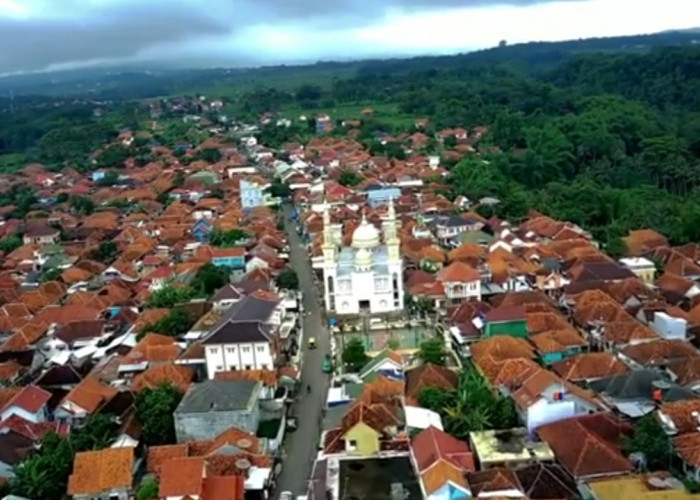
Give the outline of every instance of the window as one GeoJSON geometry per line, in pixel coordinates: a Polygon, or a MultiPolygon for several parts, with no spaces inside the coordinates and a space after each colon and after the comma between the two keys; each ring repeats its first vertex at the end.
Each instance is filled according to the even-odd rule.
{"type": "Polygon", "coordinates": [[[260,353],[264,352],[264,348],[265,346],[263,345],[261,345],[256,347],[257,352],[261,352],[260,353]]]}
{"type": "Polygon", "coordinates": [[[262,365],[261,366],[261,370],[266,370],[268,369],[268,365],[264,364],[262,365]]]}
{"type": "Polygon", "coordinates": [[[209,353],[212,354],[216,354],[218,350],[218,348],[214,347],[210,348],[209,349],[209,353]]]}
{"type": "Polygon", "coordinates": [[[236,352],[236,348],[234,347],[228,347],[230,348],[226,348],[226,351],[231,354],[235,353],[236,352]]]}
{"type": "Polygon", "coordinates": [[[248,353],[250,352],[251,348],[249,347],[242,347],[243,352],[248,353]]]}
{"type": "Polygon", "coordinates": [[[355,451],[357,448],[357,444],[356,440],[348,440],[347,443],[347,447],[348,451],[355,451]]]}
{"type": "Polygon", "coordinates": [[[224,368],[222,366],[216,366],[216,371],[220,371],[224,368]]]}
{"type": "Polygon", "coordinates": [[[245,365],[245,370],[250,370],[252,369],[251,365],[245,365]]]}

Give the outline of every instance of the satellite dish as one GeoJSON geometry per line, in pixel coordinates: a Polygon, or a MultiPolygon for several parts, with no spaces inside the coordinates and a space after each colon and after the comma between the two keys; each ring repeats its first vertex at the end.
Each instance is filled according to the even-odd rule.
{"type": "Polygon", "coordinates": [[[656,489],[666,489],[667,485],[665,479],[659,478],[661,477],[657,477],[653,476],[655,477],[650,477],[648,480],[649,485],[656,489]]]}
{"type": "Polygon", "coordinates": [[[241,438],[236,442],[236,446],[241,449],[246,449],[251,448],[252,444],[251,440],[245,438],[241,438]]]}
{"type": "Polygon", "coordinates": [[[235,466],[240,470],[245,470],[250,469],[251,465],[251,463],[248,459],[244,458],[242,458],[235,461],[235,466]]]}
{"type": "Polygon", "coordinates": [[[668,381],[664,380],[656,380],[652,382],[652,386],[659,389],[666,390],[671,388],[671,384],[668,381]]]}

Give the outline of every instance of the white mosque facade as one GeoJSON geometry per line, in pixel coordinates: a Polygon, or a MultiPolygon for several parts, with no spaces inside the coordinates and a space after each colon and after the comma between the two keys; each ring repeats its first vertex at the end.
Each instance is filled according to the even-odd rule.
{"type": "Polygon", "coordinates": [[[328,205],[324,210],[323,274],[324,280],[325,308],[329,313],[340,316],[366,314],[372,315],[398,312],[403,310],[404,297],[403,280],[403,263],[399,252],[400,246],[397,230],[397,224],[393,201],[389,201],[388,219],[383,224],[384,241],[382,245],[380,231],[363,216],[361,224],[353,231],[351,247],[341,247],[331,226],[328,205]]]}

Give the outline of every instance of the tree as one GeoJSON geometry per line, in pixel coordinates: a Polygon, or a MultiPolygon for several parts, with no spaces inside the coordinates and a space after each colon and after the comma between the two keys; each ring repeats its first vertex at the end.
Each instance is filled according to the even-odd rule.
{"type": "Polygon", "coordinates": [[[420,406],[439,413],[443,411],[445,407],[451,400],[454,396],[452,393],[435,387],[425,387],[418,393],[418,402],[420,406]]]}
{"type": "Polygon", "coordinates": [[[418,353],[418,357],[425,363],[431,363],[439,365],[444,365],[446,362],[446,355],[444,343],[441,338],[434,338],[429,340],[428,340],[421,343],[418,353]]]}
{"type": "Polygon", "coordinates": [[[111,262],[115,259],[118,252],[118,248],[116,244],[113,240],[108,240],[100,243],[97,249],[93,251],[91,255],[93,259],[106,264],[111,262]]]}
{"type": "Polygon", "coordinates": [[[173,178],[172,185],[173,187],[178,188],[182,187],[185,183],[185,176],[183,171],[179,170],[178,170],[173,178]]]}
{"type": "Polygon", "coordinates": [[[196,290],[198,294],[208,297],[223,286],[229,283],[230,279],[231,269],[224,266],[218,266],[208,263],[199,268],[190,285],[192,289],[196,290]]]}
{"type": "Polygon", "coordinates": [[[205,161],[209,163],[215,163],[221,160],[222,155],[219,149],[215,148],[206,148],[197,152],[195,157],[197,160],[201,160],[205,161]]]}
{"type": "Polygon", "coordinates": [[[117,171],[113,169],[109,169],[102,178],[98,181],[98,185],[102,187],[109,187],[113,186],[118,183],[120,175],[117,171]]]}
{"type": "Polygon", "coordinates": [[[145,389],[137,394],[135,404],[136,408],[135,417],[141,428],[143,438],[146,444],[150,446],[172,444],[176,442],[173,413],[179,404],[183,395],[177,388],[169,384],[163,384],[153,389],[145,389]]]}
{"type": "Polygon", "coordinates": [[[159,494],[159,485],[157,481],[153,478],[149,478],[144,481],[140,486],[137,492],[136,496],[136,500],[148,500],[157,499],[159,494]]]}
{"type": "Polygon", "coordinates": [[[338,177],[338,181],[341,185],[346,186],[354,186],[362,182],[363,178],[355,172],[350,170],[343,170],[338,177]]]}
{"type": "Polygon", "coordinates": [[[42,283],[56,280],[63,274],[63,269],[57,266],[43,270],[40,277],[40,280],[42,283]]]}
{"type": "Polygon", "coordinates": [[[643,417],[636,422],[633,436],[624,440],[623,447],[627,453],[643,453],[646,459],[646,466],[649,471],[661,470],[668,470],[674,453],[672,444],[668,436],[653,413],[643,417]]]}
{"type": "Polygon", "coordinates": [[[95,206],[91,199],[85,196],[74,196],[70,198],[70,204],[72,209],[79,215],[84,216],[92,214],[94,212],[95,206]]]}
{"type": "Polygon", "coordinates": [[[367,364],[370,359],[366,352],[363,342],[358,338],[351,338],[346,344],[342,354],[342,361],[346,368],[350,372],[358,372],[367,364]]]}
{"type": "Polygon", "coordinates": [[[282,182],[279,178],[275,178],[272,183],[270,189],[270,193],[273,197],[286,198],[291,195],[291,190],[288,184],[282,182]]]}
{"type": "Polygon", "coordinates": [[[64,497],[67,487],[68,477],[71,472],[75,454],[78,452],[105,448],[109,446],[116,435],[117,425],[112,415],[97,414],[88,418],[84,426],[73,429],[67,437],[63,438],[52,432],[45,435],[37,451],[13,468],[14,476],[10,483],[10,489],[12,494],[28,498],[51,500],[59,500],[64,497]]]}
{"type": "Polygon", "coordinates": [[[181,286],[167,285],[162,288],[152,293],[147,300],[147,306],[155,308],[171,308],[180,303],[187,302],[192,298],[194,294],[192,288],[181,286]]]}
{"type": "Polygon", "coordinates": [[[172,309],[167,315],[155,322],[144,327],[139,335],[141,337],[148,333],[157,333],[177,338],[188,332],[195,322],[194,318],[184,310],[178,309],[172,309]]]}
{"type": "Polygon", "coordinates": [[[0,251],[7,253],[9,253],[22,246],[23,244],[23,239],[19,235],[15,234],[10,235],[0,239],[0,251]]]}
{"type": "Polygon", "coordinates": [[[297,290],[299,287],[299,279],[297,273],[294,269],[287,267],[277,276],[276,282],[278,287],[282,289],[291,290],[297,290]]]}
{"type": "Polygon", "coordinates": [[[210,232],[209,240],[212,245],[225,248],[238,246],[242,243],[249,239],[249,235],[240,229],[235,229],[228,231],[222,231],[215,228],[210,232]]]}

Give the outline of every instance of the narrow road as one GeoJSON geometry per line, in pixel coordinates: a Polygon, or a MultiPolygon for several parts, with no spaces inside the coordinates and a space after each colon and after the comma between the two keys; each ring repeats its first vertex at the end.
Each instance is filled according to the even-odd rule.
{"type": "Polygon", "coordinates": [[[330,336],[322,320],[317,291],[313,279],[310,259],[293,224],[289,222],[290,208],[285,205],[285,227],[290,249],[290,265],[297,272],[300,289],[303,294],[304,315],[302,319],[304,332],[304,340],[299,348],[303,350],[302,372],[300,378],[300,392],[294,410],[297,417],[298,429],[288,436],[287,454],[281,474],[278,479],[275,500],[282,491],[291,491],[294,496],[305,494],[320,436],[320,418],[329,385],[329,376],[322,372],[322,362],[325,354],[330,353],[330,336]],[[306,340],[310,337],[316,337],[317,349],[309,349],[306,340]],[[311,392],[307,394],[307,384],[311,386],[311,392]]]}

